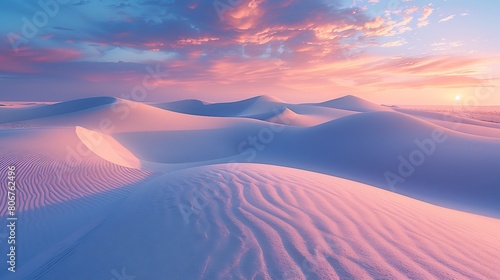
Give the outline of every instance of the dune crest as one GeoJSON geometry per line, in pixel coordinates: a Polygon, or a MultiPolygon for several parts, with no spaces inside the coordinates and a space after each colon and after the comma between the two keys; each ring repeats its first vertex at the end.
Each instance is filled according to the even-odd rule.
{"type": "Polygon", "coordinates": [[[91,151],[102,158],[115,164],[126,167],[133,168],[141,168],[140,160],[131,152],[112,137],[95,131],[89,130],[79,126],[78,125],[75,129],[76,134],[85,146],[91,151]]]}
{"type": "Polygon", "coordinates": [[[383,111],[393,111],[390,108],[370,102],[361,98],[352,95],[349,95],[320,103],[314,105],[327,107],[347,110],[360,112],[383,111]]]}
{"type": "Polygon", "coordinates": [[[4,123],[11,122],[29,120],[40,118],[53,117],[97,108],[103,106],[110,105],[118,101],[118,99],[113,97],[94,97],[68,101],[47,105],[43,105],[32,107],[14,109],[6,111],[0,110],[0,123],[4,123]]]}

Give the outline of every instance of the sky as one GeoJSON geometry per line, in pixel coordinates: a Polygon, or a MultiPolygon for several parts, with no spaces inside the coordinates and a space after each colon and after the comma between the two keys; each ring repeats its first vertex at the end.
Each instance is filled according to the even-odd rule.
{"type": "Polygon", "coordinates": [[[193,98],[208,101],[231,101],[259,95],[272,95],[289,102],[306,102],[323,101],[350,94],[378,103],[390,104],[449,105],[461,102],[473,105],[500,105],[500,32],[496,25],[500,1],[440,0],[168,0],[52,0],[28,1],[4,0],[0,12],[0,101],[58,101],[97,96],[113,96],[140,101],[167,101],[193,98]]]}

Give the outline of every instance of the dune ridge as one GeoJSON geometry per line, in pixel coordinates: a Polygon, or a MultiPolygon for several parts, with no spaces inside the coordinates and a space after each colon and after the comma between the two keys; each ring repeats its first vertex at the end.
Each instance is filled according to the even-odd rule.
{"type": "Polygon", "coordinates": [[[0,123],[4,123],[28,120],[63,115],[96,108],[102,106],[109,105],[117,102],[117,98],[111,97],[93,97],[83,99],[73,100],[52,104],[23,108],[19,108],[7,110],[0,110],[0,123]]]}
{"type": "Polygon", "coordinates": [[[165,103],[153,104],[156,107],[176,112],[194,115],[207,116],[230,117],[247,117],[251,115],[256,115],[268,112],[275,108],[276,108],[285,103],[283,100],[269,95],[262,95],[238,101],[221,103],[210,103],[192,99],[188,100],[184,100],[165,103]]]}
{"type": "Polygon", "coordinates": [[[342,109],[352,111],[361,112],[384,111],[392,111],[392,109],[386,106],[379,105],[368,101],[358,97],[351,95],[348,95],[341,97],[320,103],[310,104],[312,105],[321,106],[331,108],[342,109]]]}

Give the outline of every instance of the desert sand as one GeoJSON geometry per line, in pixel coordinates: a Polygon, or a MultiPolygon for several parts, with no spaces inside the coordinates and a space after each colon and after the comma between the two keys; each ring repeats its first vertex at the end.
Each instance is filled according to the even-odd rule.
{"type": "MultiPolygon", "coordinates": [[[[148,104],[108,97],[89,98],[58,103],[0,107],[0,170],[5,173],[10,165],[16,165],[18,232],[16,274],[0,271],[0,279],[381,279],[499,279],[500,271],[500,124],[489,119],[429,110],[383,106],[350,95],[322,103],[292,104],[271,96],[258,96],[237,102],[215,103],[193,100],[148,104]]],[[[1,218],[7,217],[7,190],[2,188],[0,199],[1,218]]],[[[1,243],[2,253],[8,248],[6,243],[1,243]]]]}

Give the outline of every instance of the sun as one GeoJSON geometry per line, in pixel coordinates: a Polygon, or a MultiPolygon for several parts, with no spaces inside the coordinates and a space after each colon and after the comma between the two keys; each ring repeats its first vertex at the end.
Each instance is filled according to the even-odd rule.
{"type": "Polygon", "coordinates": [[[460,101],[462,97],[460,96],[462,95],[456,95],[454,99],[456,100],[454,101],[460,101]]]}

